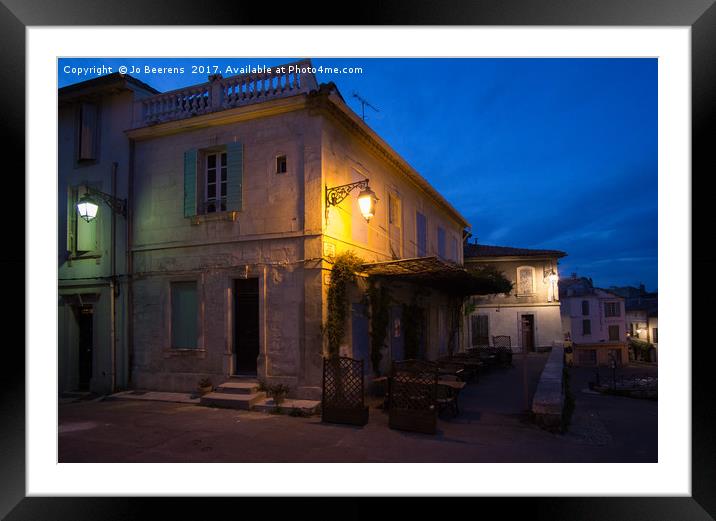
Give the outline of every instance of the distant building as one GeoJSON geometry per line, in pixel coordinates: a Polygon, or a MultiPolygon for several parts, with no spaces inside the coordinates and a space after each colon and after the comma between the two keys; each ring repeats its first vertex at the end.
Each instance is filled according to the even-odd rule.
{"type": "Polygon", "coordinates": [[[557,250],[544,250],[473,244],[466,244],[464,248],[465,268],[484,266],[494,267],[513,283],[513,291],[507,294],[470,297],[473,309],[467,318],[467,323],[464,328],[467,337],[465,346],[493,345],[494,336],[509,336],[513,351],[521,351],[523,347],[529,351],[544,351],[564,341],[560,316],[560,298],[558,288],[558,260],[567,254],[557,250]]]}
{"type": "Polygon", "coordinates": [[[642,283],[638,288],[630,286],[622,287],[610,287],[609,291],[625,298],[625,309],[627,333],[628,337],[651,343],[655,348],[655,359],[658,351],[658,292],[647,292],[644,285],[642,283]]]}
{"type": "Polygon", "coordinates": [[[609,365],[612,355],[618,364],[626,363],[628,359],[624,298],[608,291],[594,287],[591,278],[573,276],[559,281],[562,323],[565,335],[569,335],[575,349],[574,360],[577,365],[609,365]]]}

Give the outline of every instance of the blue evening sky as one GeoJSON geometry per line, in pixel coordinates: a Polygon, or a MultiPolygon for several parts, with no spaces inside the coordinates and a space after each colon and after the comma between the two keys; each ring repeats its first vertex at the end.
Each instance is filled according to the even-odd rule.
{"type": "MultiPolygon", "coordinates": [[[[352,95],[355,91],[380,110],[376,112],[366,107],[366,121],[466,217],[480,243],[519,247],[559,249],[569,253],[559,264],[563,278],[573,272],[592,278],[597,286],[646,284],[648,291],[657,289],[657,59],[373,59],[312,59],[315,67],[362,67],[362,74],[317,73],[318,82],[334,81],[349,105],[360,115],[360,103],[352,95]]],[[[96,77],[63,72],[65,67],[89,67],[107,65],[116,73],[119,66],[184,66],[185,74],[131,74],[162,92],[206,81],[206,72],[192,74],[191,65],[228,66],[273,66],[294,61],[290,58],[272,59],[85,58],[59,60],[59,87],[96,77]]]]}

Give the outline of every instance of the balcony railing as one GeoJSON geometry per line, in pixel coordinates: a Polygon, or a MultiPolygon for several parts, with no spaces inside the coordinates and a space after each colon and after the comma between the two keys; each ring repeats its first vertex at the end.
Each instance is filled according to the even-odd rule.
{"type": "Polygon", "coordinates": [[[308,92],[317,89],[317,83],[310,60],[303,60],[281,66],[282,72],[278,72],[279,67],[272,67],[270,73],[260,73],[242,74],[224,78],[220,75],[213,75],[208,82],[151,96],[135,102],[135,126],[143,126],[188,118],[200,115],[308,92]]]}

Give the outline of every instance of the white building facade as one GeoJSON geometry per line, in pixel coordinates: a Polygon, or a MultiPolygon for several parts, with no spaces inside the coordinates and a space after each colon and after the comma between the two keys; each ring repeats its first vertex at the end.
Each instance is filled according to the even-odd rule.
{"type": "Polygon", "coordinates": [[[557,345],[561,345],[564,340],[560,316],[560,298],[558,286],[558,260],[567,254],[556,250],[541,250],[472,244],[466,244],[464,250],[465,268],[484,266],[495,268],[513,283],[513,290],[508,294],[477,296],[471,297],[468,305],[470,310],[464,329],[466,336],[464,344],[468,347],[492,346],[496,336],[508,337],[513,351],[546,351],[557,345]]]}

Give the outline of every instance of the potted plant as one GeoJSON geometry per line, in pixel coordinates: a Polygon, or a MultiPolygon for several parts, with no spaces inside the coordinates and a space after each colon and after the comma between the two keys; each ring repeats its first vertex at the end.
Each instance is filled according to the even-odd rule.
{"type": "Polygon", "coordinates": [[[205,378],[200,379],[198,383],[198,385],[199,391],[201,395],[207,394],[213,390],[213,386],[212,381],[207,377],[203,377],[205,378]]]}
{"type": "Polygon", "coordinates": [[[268,396],[272,398],[274,403],[275,409],[276,411],[280,411],[280,407],[290,390],[290,388],[283,384],[277,384],[268,386],[266,391],[268,396]]]}

